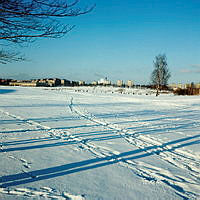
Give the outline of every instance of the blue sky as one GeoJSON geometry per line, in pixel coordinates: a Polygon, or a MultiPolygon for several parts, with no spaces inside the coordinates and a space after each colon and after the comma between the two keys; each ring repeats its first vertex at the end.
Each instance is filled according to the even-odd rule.
{"type": "Polygon", "coordinates": [[[41,39],[33,43],[26,47],[18,49],[30,60],[29,62],[13,63],[5,65],[0,65],[1,73],[1,77],[5,78],[9,77],[21,79],[26,79],[48,77],[56,77],[65,78],[71,80],[85,80],[88,82],[106,77],[114,82],[120,78],[125,81],[129,79],[133,80],[138,84],[148,84],[153,67],[153,61],[156,55],[165,53],[168,60],[168,66],[171,72],[172,76],[169,82],[183,83],[186,82],[200,82],[200,0],[95,0],[81,0],[80,6],[96,4],[96,8],[90,13],[86,15],[73,18],[67,18],[63,21],[68,24],[74,24],[77,26],[72,31],[63,38],[59,39],[41,39]]]}

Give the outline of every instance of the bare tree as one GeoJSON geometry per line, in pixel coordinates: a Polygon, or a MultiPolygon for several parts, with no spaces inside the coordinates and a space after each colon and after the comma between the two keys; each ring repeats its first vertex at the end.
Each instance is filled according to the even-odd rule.
{"type": "Polygon", "coordinates": [[[15,61],[15,62],[19,61],[23,61],[25,60],[21,55],[20,57],[19,53],[13,52],[8,52],[1,50],[0,51],[0,64],[6,64],[6,63],[15,61]]]}
{"type": "Polygon", "coordinates": [[[167,59],[165,54],[161,55],[156,56],[154,63],[154,69],[151,75],[151,81],[154,86],[156,86],[156,91],[157,89],[156,96],[160,95],[159,94],[159,89],[160,91],[162,87],[167,86],[168,81],[171,76],[171,75],[168,68],[167,59]]]}
{"type": "MultiPolygon", "coordinates": [[[[21,44],[28,43],[33,41],[37,38],[58,38],[63,36],[73,29],[75,25],[64,24],[60,22],[62,18],[79,16],[88,13],[93,9],[95,5],[90,7],[83,9],[77,7],[79,0],[61,0],[0,0],[0,37],[1,45],[5,44],[21,44]]],[[[0,61],[4,63],[8,61],[13,61],[20,60],[20,57],[18,57],[12,53],[9,53],[6,51],[1,50],[0,57],[0,61]],[[5,59],[6,55],[8,57],[5,59]]]]}

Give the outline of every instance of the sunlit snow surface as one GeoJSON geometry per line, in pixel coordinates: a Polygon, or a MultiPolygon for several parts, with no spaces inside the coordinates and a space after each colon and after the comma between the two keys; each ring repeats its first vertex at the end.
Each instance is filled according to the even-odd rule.
{"type": "Polygon", "coordinates": [[[175,96],[171,94],[163,94],[157,97],[149,90],[129,89],[122,91],[116,88],[105,88],[101,87],[91,88],[34,88],[12,87],[0,87],[0,187],[0,199],[4,200],[11,199],[61,199],[84,200],[149,200],[168,199],[172,200],[185,199],[200,199],[200,96],[175,96]]]}

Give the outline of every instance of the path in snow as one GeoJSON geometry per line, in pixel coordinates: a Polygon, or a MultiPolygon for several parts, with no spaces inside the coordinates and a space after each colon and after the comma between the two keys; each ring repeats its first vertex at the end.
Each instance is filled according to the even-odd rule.
{"type": "MultiPolygon", "coordinates": [[[[112,153],[114,159],[118,159],[119,163],[131,169],[138,175],[147,180],[152,181],[159,181],[164,183],[176,190],[176,192],[185,198],[195,198],[200,197],[200,195],[195,196],[197,189],[200,193],[199,183],[200,184],[199,170],[200,164],[200,159],[195,156],[187,151],[179,150],[179,148],[189,145],[200,143],[200,135],[197,135],[186,138],[188,139],[177,140],[166,143],[151,136],[143,135],[132,132],[131,133],[128,129],[122,128],[121,129],[119,125],[108,122],[104,119],[98,118],[84,108],[79,107],[74,105],[72,96],[69,106],[71,111],[83,118],[90,121],[107,128],[110,129],[123,138],[130,144],[137,147],[147,154],[141,156],[149,156],[153,154],[176,167],[186,169],[192,176],[192,178],[183,177],[175,175],[166,170],[161,169],[157,167],[147,164],[143,162],[132,161],[133,157],[120,159],[117,157],[121,157],[120,153],[115,153],[116,151],[112,152],[110,148],[108,155],[112,153]],[[197,139],[199,140],[192,141],[192,139],[197,139]]],[[[100,153],[94,152],[94,147],[98,148],[93,144],[91,149],[91,143],[89,148],[85,142],[86,148],[96,155],[105,156],[103,151],[100,153]]],[[[139,123],[136,119],[135,124],[139,123]]],[[[102,150],[100,147],[98,150],[102,150]]]]}
{"type": "MultiPolygon", "coordinates": [[[[86,120],[90,124],[100,128],[101,130],[110,131],[118,138],[124,139],[128,144],[138,148],[131,151],[122,152],[111,144],[107,146],[96,143],[94,138],[86,137],[76,134],[68,129],[61,129],[53,128],[38,121],[25,118],[7,111],[1,110],[1,114],[10,118],[15,119],[23,124],[25,124],[29,127],[25,132],[34,131],[43,131],[46,137],[34,137],[14,142],[1,142],[1,150],[8,158],[21,163],[23,167],[20,173],[13,175],[5,176],[0,179],[1,184],[0,193],[33,197],[38,196],[49,198],[66,199],[84,199],[84,196],[76,196],[63,192],[60,193],[50,188],[46,192],[44,188],[37,189],[29,188],[9,188],[11,185],[16,186],[24,183],[28,183],[38,181],[48,177],[61,176],[67,173],[63,169],[68,169],[67,175],[76,172],[116,164],[122,167],[129,169],[142,179],[148,182],[163,184],[175,191],[175,193],[184,199],[197,199],[200,192],[199,186],[200,184],[199,170],[200,164],[200,158],[195,154],[184,149],[182,147],[199,143],[199,135],[191,135],[181,139],[172,140],[167,142],[151,135],[141,133],[142,128],[145,128],[145,132],[162,129],[162,125],[166,130],[175,129],[174,124],[166,123],[163,126],[162,122],[156,125],[152,123],[150,119],[148,122],[142,122],[134,116],[134,127],[126,127],[127,121],[115,123],[95,115],[88,111],[83,105],[77,106],[72,99],[68,106],[74,115],[86,120]],[[44,170],[31,170],[31,162],[11,152],[27,150],[29,148],[21,146],[17,148],[6,148],[10,145],[28,143],[33,143],[35,141],[36,145],[31,147],[32,149],[57,146],[67,143],[72,144],[78,149],[92,153],[97,158],[79,162],[77,166],[76,163],[68,168],[60,166],[60,172],[58,168],[50,167],[47,172],[51,172],[52,175],[45,174],[44,170]],[[183,169],[186,173],[185,175],[180,175],[170,170],[159,167],[139,159],[144,157],[155,156],[159,159],[174,167],[183,169]],[[41,145],[37,145],[37,141],[38,143],[44,141],[55,141],[56,143],[41,145]]],[[[6,131],[2,131],[1,139],[4,140],[6,136],[6,131]]],[[[191,127],[199,127],[199,123],[191,123],[191,127]]],[[[172,120],[179,120],[173,116],[167,116],[172,120]]],[[[14,133],[20,133],[24,130],[15,130],[14,133]]]]}

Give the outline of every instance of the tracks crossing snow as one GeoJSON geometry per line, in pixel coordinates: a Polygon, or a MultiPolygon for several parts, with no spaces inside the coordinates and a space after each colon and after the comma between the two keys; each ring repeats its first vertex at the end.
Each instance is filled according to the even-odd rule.
{"type": "Polygon", "coordinates": [[[65,192],[61,193],[52,188],[47,187],[43,187],[39,189],[33,188],[13,188],[15,189],[7,188],[0,188],[0,193],[2,194],[15,196],[13,195],[22,196],[23,196],[29,199],[48,199],[65,200],[83,200],[85,199],[84,196],[80,195],[73,195],[69,193],[65,192]]]}
{"type": "MultiPolygon", "coordinates": [[[[99,158],[105,158],[113,163],[117,163],[121,166],[126,167],[130,169],[136,174],[144,180],[149,182],[162,183],[166,185],[175,190],[177,194],[185,199],[194,199],[198,198],[196,191],[199,191],[199,173],[198,175],[199,160],[197,157],[186,151],[180,150],[178,146],[171,144],[163,144],[163,141],[158,140],[153,137],[141,135],[124,128],[121,128],[119,125],[108,122],[103,119],[97,117],[85,110],[73,104],[73,98],[69,105],[70,110],[81,118],[88,120],[93,123],[97,124],[107,129],[114,130],[112,131],[124,138],[129,144],[136,146],[141,150],[138,152],[146,152],[146,155],[155,155],[169,163],[177,167],[180,167],[188,171],[193,177],[184,177],[176,175],[167,170],[153,166],[141,161],[136,161],[133,157],[131,154],[124,154],[107,147],[97,145],[93,143],[89,140],[79,137],[74,136],[73,134],[68,131],[54,129],[50,127],[41,124],[33,120],[27,120],[19,116],[14,115],[8,112],[0,111],[9,116],[22,121],[36,130],[38,129],[42,129],[47,132],[50,137],[72,141],[73,141],[82,149],[86,150],[90,152],[94,155],[99,158]]],[[[19,158],[24,165],[29,163],[22,158],[19,158]]],[[[1,193],[6,193],[8,189],[1,189],[1,193]]],[[[28,171],[23,170],[27,175],[31,176],[28,171]]],[[[13,195],[18,190],[17,188],[13,190],[13,195]]],[[[134,158],[140,157],[140,155],[136,155],[134,158]]],[[[51,194],[41,194],[47,196],[51,194]]],[[[136,119],[136,123],[140,124],[139,123],[136,119]]],[[[3,143],[2,145],[2,151],[3,149],[3,143]]],[[[37,192],[41,192],[39,189],[37,192]]]]}
{"type": "MultiPolygon", "coordinates": [[[[14,195],[21,196],[28,198],[40,198],[45,199],[72,200],[83,200],[85,199],[84,195],[74,195],[67,192],[63,192],[61,193],[52,188],[47,187],[35,188],[19,188],[1,187],[0,185],[0,194],[16,196],[14,195]]],[[[43,130],[47,132],[49,136],[58,139],[66,139],[71,140],[70,136],[67,131],[62,131],[50,128],[51,127],[45,126],[33,120],[28,120],[18,115],[11,114],[11,113],[6,111],[0,110],[1,113],[13,119],[19,120],[19,121],[24,123],[31,127],[30,131],[31,129],[37,130],[43,130]]],[[[21,162],[24,168],[22,168],[22,172],[32,179],[35,179],[36,177],[35,175],[29,172],[32,163],[23,158],[19,157],[16,155],[6,152],[6,149],[4,149],[4,141],[3,143],[1,139],[0,147],[1,147],[0,151],[5,154],[7,158],[14,160],[18,162],[21,162]]],[[[2,140],[2,135],[1,138],[2,140]]]]}
{"type": "MultiPolygon", "coordinates": [[[[176,167],[182,168],[185,170],[187,170],[192,177],[191,178],[175,175],[168,171],[145,163],[140,161],[138,162],[132,160],[132,157],[118,158],[119,153],[115,154],[111,149],[108,150],[108,154],[113,156],[113,159],[118,159],[118,163],[123,166],[127,167],[134,171],[134,173],[146,180],[156,182],[161,182],[165,184],[176,191],[177,194],[185,199],[195,199],[200,197],[196,191],[199,191],[200,178],[199,175],[200,160],[195,156],[192,153],[178,149],[185,145],[172,145],[177,143],[175,141],[171,142],[165,143],[157,138],[152,137],[138,134],[129,131],[128,129],[122,128],[121,129],[119,125],[108,122],[103,119],[98,118],[84,108],[83,109],[73,104],[73,98],[71,98],[69,106],[71,111],[80,117],[90,121],[113,131],[121,136],[124,140],[130,144],[135,146],[144,151],[149,155],[155,155],[166,162],[171,164],[176,167]]],[[[89,150],[97,156],[105,156],[105,151],[102,152],[102,147],[100,148],[90,143],[90,147],[86,142],[84,148],[89,150]]],[[[189,138],[193,140],[193,137],[189,138]]]]}

